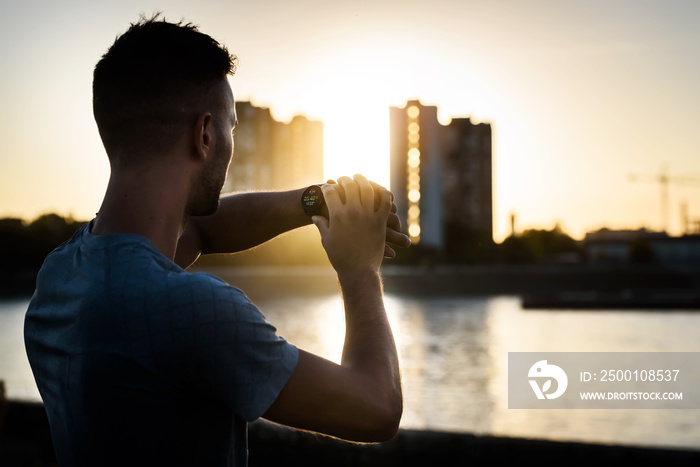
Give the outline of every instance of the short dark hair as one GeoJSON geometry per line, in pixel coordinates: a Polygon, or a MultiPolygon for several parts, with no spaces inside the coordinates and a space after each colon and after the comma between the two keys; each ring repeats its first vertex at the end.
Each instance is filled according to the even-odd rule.
{"type": "Polygon", "coordinates": [[[130,164],[152,152],[164,151],[173,141],[184,124],[194,120],[201,104],[211,90],[236,71],[237,58],[211,37],[198,31],[198,27],[190,23],[170,23],[157,14],[149,19],[142,17],[114,42],[95,67],[93,78],[93,112],[104,146],[112,163],[130,164]]]}

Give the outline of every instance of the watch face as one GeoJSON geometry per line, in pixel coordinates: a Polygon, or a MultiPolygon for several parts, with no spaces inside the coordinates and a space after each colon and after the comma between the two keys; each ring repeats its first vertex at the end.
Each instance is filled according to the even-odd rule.
{"type": "Polygon", "coordinates": [[[302,206],[304,210],[307,214],[314,214],[318,213],[324,201],[322,190],[321,186],[317,185],[312,185],[305,190],[302,195],[301,202],[302,206]]]}

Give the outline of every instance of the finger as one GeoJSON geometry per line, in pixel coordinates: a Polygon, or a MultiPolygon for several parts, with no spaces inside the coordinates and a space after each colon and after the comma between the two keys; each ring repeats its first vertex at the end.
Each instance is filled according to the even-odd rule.
{"type": "Polygon", "coordinates": [[[332,184],[332,186],[337,192],[339,196],[342,203],[345,204],[346,200],[345,191],[342,185],[335,183],[337,184],[332,184]]]}
{"type": "Polygon", "coordinates": [[[390,192],[391,194],[391,198],[392,202],[394,200],[394,196],[392,192],[388,189],[382,185],[376,182],[372,181],[370,181],[370,182],[375,190],[377,191],[380,189],[386,190],[390,192]]]}
{"type": "MultiPolygon", "coordinates": [[[[392,212],[391,212],[388,217],[387,222],[387,227],[396,231],[401,231],[401,224],[400,219],[396,213],[392,212]]],[[[394,206],[393,204],[392,207],[394,206]]]]}
{"type": "Polygon", "coordinates": [[[329,212],[329,216],[332,214],[333,210],[343,204],[343,200],[341,200],[339,192],[335,189],[335,185],[324,185],[322,188],[324,199],[329,212]]]}
{"type": "Polygon", "coordinates": [[[345,204],[356,203],[360,203],[360,195],[359,188],[357,184],[354,180],[347,176],[343,176],[338,179],[338,184],[342,186],[344,190],[345,196],[345,204]]]}
{"type": "Polygon", "coordinates": [[[375,191],[371,183],[367,179],[367,178],[360,174],[356,174],[354,177],[355,182],[358,184],[362,206],[372,210],[376,209],[375,208],[375,191]]]}
{"type": "Polygon", "coordinates": [[[396,255],[395,251],[388,245],[385,245],[384,257],[387,258],[394,258],[396,255]]]}
{"type": "Polygon", "coordinates": [[[375,210],[385,216],[389,217],[388,216],[390,212],[392,201],[391,203],[391,198],[392,194],[387,190],[383,189],[380,193],[380,202],[378,208],[375,210]]]}
{"type": "Polygon", "coordinates": [[[394,230],[388,227],[386,231],[386,236],[385,238],[386,242],[400,247],[407,248],[411,245],[411,241],[409,237],[399,231],[394,230]]]}
{"type": "MultiPolygon", "coordinates": [[[[389,191],[390,195],[391,193],[391,197],[392,203],[394,198],[393,193],[392,193],[384,187],[376,182],[372,181],[370,181],[375,193],[375,210],[377,210],[378,209],[382,190],[389,191]]],[[[392,212],[396,212],[395,207],[392,207],[392,212]]]]}
{"type": "Polygon", "coordinates": [[[330,184],[336,184],[336,181],[332,179],[330,179],[325,183],[330,184]]]}
{"type": "Polygon", "coordinates": [[[382,189],[386,190],[387,189],[378,183],[374,181],[370,181],[371,184],[376,191],[380,191],[382,189]]]}
{"type": "Polygon", "coordinates": [[[375,211],[378,211],[384,195],[388,194],[389,200],[391,204],[389,212],[396,212],[397,210],[396,206],[393,203],[394,195],[388,190],[378,183],[373,181],[369,181],[374,191],[374,207],[375,211]]]}

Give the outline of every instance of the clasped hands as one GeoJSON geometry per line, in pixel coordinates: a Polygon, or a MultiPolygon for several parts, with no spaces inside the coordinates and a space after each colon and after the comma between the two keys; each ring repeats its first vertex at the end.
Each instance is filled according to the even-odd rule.
{"type": "Polygon", "coordinates": [[[341,177],[337,180],[328,180],[327,185],[323,187],[324,197],[326,201],[324,208],[328,208],[327,220],[317,216],[314,222],[321,232],[323,244],[331,257],[328,249],[338,247],[347,249],[350,241],[357,248],[358,242],[371,251],[380,246],[375,243],[378,235],[383,232],[383,257],[392,258],[396,256],[396,252],[389,244],[405,248],[411,246],[410,238],[401,232],[401,223],[397,213],[397,206],[393,203],[394,196],[390,191],[375,182],[370,181],[360,174],[353,177],[341,177]],[[341,229],[344,237],[342,241],[337,234],[335,239],[328,235],[329,228],[341,229]],[[333,245],[334,241],[345,245],[333,245]]]}

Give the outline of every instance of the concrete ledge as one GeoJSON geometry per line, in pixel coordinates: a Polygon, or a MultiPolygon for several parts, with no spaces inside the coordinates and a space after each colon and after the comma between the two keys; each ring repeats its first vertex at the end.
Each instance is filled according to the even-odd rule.
{"type": "MultiPolygon", "coordinates": [[[[538,462],[550,465],[559,462],[563,465],[610,465],[614,462],[633,462],[635,467],[642,465],[697,465],[700,461],[700,451],[644,448],[637,447],[567,442],[409,430],[401,430],[394,440],[379,444],[354,444],[315,434],[290,429],[262,421],[250,424],[249,437],[250,466],[288,465],[321,466],[374,466],[391,467],[471,465],[492,465],[496,462],[530,463],[538,462]]],[[[5,467],[26,466],[55,466],[56,462],[45,412],[42,404],[10,401],[6,405],[4,421],[0,417],[0,465],[5,467]]]]}
{"type": "Polygon", "coordinates": [[[553,441],[412,430],[401,430],[394,440],[380,444],[353,444],[311,433],[307,433],[276,426],[263,421],[250,425],[250,466],[278,465],[289,461],[293,465],[316,466],[355,466],[386,467],[488,465],[496,465],[500,462],[533,464],[538,461],[550,466],[552,462],[562,465],[610,465],[614,462],[631,462],[633,466],[646,465],[696,465],[700,460],[700,451],[642,448],[638,447],[553,441]]]}

